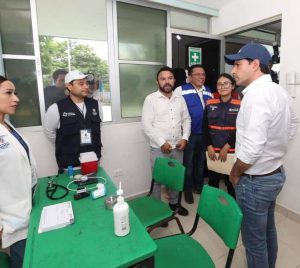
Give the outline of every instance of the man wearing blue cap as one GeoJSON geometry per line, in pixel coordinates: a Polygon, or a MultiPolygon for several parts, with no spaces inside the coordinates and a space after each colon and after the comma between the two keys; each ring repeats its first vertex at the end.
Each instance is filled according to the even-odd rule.
{"type": "Polygon", "coordinates": [[[233,65],[232,73],[236,81],[237,85],[246,87],[242,92],[244,96],[237,119],[236,146],[236,154],[237,158],[230,175],[230,180],[235,186],[236,198],[243,212],[244,216],[241,229],[243,242],[246,249],[248,268],[275,268],[278,249],[274,213],[276,198],[282,188],[285,181],[285,174],[283,166],[283,158],[287,150],[287,141],[294,136],[299,122],[292,108],[292,101],[286,90],[272,82],[268,66],[271,56],[265,47],[259,44],[251,43],[242,47],[237,54],[226,55],[225,60],[227,64],[233,65]]]}

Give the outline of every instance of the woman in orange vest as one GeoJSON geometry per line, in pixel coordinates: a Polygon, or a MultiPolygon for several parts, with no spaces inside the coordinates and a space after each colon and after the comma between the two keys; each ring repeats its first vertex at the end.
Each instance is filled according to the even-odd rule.
{"type": "MultiPolygon", "coordinates": [[[[217,84],[217,90],[220,97],[214,98],[207,101],[204,122],[204,137],[207,148],[208,156],[212,161],[219,160],[225,162],[227,159],[227,153],[234,153],[235,149],[236,120],[241,101],[232,97],[232,92],[235,87],[235,80],[231,75],[224,73],[218,77],[217,84]]],[[[219,188],[219,182],[222,177],[224,178],[228,193],[235,197],[235,192],[233,187],[229,180],[229,176],[227,175],[208,170],[209,180],[208,185],[219,188]]]]}

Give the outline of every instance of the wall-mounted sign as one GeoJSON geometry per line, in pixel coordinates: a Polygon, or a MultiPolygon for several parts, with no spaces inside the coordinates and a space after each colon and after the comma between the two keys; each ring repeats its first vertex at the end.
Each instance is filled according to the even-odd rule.
{"type": "Polygon", "coordinates": [[[189,66],[191,66],[197,64],[202,64],[202,49],[200,48],[193,47],[189,47],[189,66]]]}

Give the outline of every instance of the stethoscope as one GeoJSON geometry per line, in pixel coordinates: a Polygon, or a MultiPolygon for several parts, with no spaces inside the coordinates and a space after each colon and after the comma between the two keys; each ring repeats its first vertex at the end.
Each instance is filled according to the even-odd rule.
{"type": "MultiPolygon", "coordinates": [[[[52,177],[48,177],[49,179],[46,190],[46,194],[49,199],[54,200],[58,200],[63,198],[68,195],[69,191],[65,186],[61,185],[58,184],[54,182],[54,178],[52,177]],[[60,196],[54,196],[58,188],[62,189],[65,192],[60,196]]],[[[55,176],[58,177],[58,176],[59,175],[55,176]]]]}

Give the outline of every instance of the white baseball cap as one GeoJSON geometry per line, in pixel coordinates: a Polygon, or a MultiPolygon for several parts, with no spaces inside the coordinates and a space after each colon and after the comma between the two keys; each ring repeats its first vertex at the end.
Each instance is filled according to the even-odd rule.
{"type": "Polygon", "coordinates": [[[88,79],[89,81],[93,79],[93,76],[89,74],[84,74],[78,70],[74,70],[69,72],[68,72],[66,76],[65,77],[65,83],[67,84],[73,81],[74,80],[88,79]]]}

